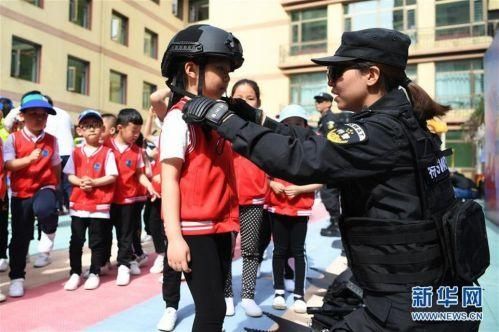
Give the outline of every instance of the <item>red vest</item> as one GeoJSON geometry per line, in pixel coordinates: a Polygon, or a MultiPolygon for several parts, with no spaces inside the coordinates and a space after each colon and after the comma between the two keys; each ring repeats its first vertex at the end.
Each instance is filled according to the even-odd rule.
{"type": "MultiPolygon", "coordinates": [[[[214,131],[204,131],[201,126],[189,125],[190,144],[186,152],[185,158],[180,177],[180,215],[182,235],[199,235],[230,232],[239,230],[239,214],[236,184],[232,159],[231,145],[214,131]]],[[[183,109],[186,99],[182,99],[179,103],[173,106],[172,109],[183,109]]]]}
{"type": "Polygon", "coordinates": [[[152,174],[153,176],[151,180],[153,187],[156,191],[157,192],[161,194],[161,179],[158,180],[160,181],[155,181],[156,177],[157,179],[156,175],[161,175],[161,163],[159,160],[159,153],[154,163],[152,166],[152,174]]]}
{"type": "Polygon", "coordinates": [[[236,177],[239,205],[263,205],[265,202],[265,198],[269,189],[269,181],[265,172],[264,172],[257,166],[247,159],[235,152],[233,152],[233,160],[236,177]]]}
{"type": "Polygon", "coordinates": [[[58,182],[52,163],[52,158],[54,154],[54,149],[56,141],[55,137],[47,133],[43,134],[43,138],[34,143],[23,130],[13,133],[14,145],[16,160],[27,156],[38,147],[42,150],[40,158],[25,168],[11,172],[11,187],[13,196],[21,198],[30,198],[41,188],[47,186],[56,186],[58,182]]]}
{"type": "MultiPolygon", "coordinates": [[[[77,186],[73,187],[70,199],[70,207],[75,210],[93,212],[109,212],[111,203],[113,199],[115,184],[113,183],[108,185],[96,187],[92,191],[88,192],[84,191],[77,186]]],[[[106,176],[105,172],[108,155],[112,152],[110,148],[102,146],[90,156],[87,156],[84,152],[82,146],[73,150],[73,159],[75,170],[75,175],[80,178],[86,176],[95,179],[106,176]]]]}
{"type": "Polygon", "coordinates": [[[119,175],[116,181],[114,198],[113,199],[113,203],[118,204],[130,204],[144,200],[144,196],[140,188],[142,186],[137,179],[138,164],[141,153],[141,148],[134,144],[128,147],[121,154],[113,139],[106,142],[113,152],[115,157],[119,175]]]}
{"type": "Polygon", "coordinates": [[[6,180],[5,173],[3,165],[4,165],[3,158],[3,143],[1,139],[0,140],[0,187],[0,201],[3,201],[7,188],[6,184],[6,180]]]}
{"type": "MultiPolygon", "coordinates": [[[[312,213],[312,208],[314,201],[315,196],[314,192],[302,194],[290,199],[285,194],[277,195],[270,189],[268,211],[274,213],[291,216],[310,216],[312,213]]],[[[293,184],[280,179],[274,178],[274,181],[279,182],[287,186],[291,185],[293,184]]]]}

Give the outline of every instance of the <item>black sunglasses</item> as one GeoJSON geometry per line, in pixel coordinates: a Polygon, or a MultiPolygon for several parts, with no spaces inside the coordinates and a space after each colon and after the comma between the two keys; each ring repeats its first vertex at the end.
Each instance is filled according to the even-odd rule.
{"type": "Polygon", "coordinates": [[[328,82],[334,82],[340,78],[341,78],[345,71],[349,70],[350,69],[358,69],[362,68],[358,64],[354,63],[349,64],[330,66],[327,67],[327,74],[328,82]]]}

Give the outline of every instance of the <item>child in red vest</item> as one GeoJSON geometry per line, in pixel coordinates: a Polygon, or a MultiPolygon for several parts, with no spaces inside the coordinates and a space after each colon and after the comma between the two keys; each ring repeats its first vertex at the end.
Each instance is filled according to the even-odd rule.
{"type": "MultiPolygon", "coordinates": [[[[3,154],[3,144],[1,138],[0,140],[0,198],[4,198],[7,191],[7,189],[5,175],[4,169],[3,154]]],[[[0,302],[4,302],[6,298],[4,294],[3,295],[0,289],[0,302]]],[[[7,222],[7,220],[4,221],[7,222]]]]}
{"type": "Polygon", "coordinates": [[[239,230],[237,193],[230,145],[214,131],[205,130],[200,126],[188,126],[182,118],[182,111],[188,99],[183,96],[203,95],[213,99],[219,99],[226,90],[230,79],[229,73],[241,66],[243,61],[241,44],[233,35],[221,29],[208,25],[193,25],[177,33],[171,41],[163,57],[162,68],[163,76],[167,78],[167,83],[174,91],[164,123],[160,146],[162,193],[162,209],[168,241],[167,251],[168,263],[175,271],[183,271],[194,301],[196,312],[192,331],[203,332],[221,331],[226,311],[224,295],[224,285],[230,268],[232,247],[231,240],[232,233],[239,230]]]}
{"type": "MultiPolygon", "coordinates": [[[[306,262],[305,251],[305,241],[308,221],[314,201],[314,192],[323,186],[319,184],[314,184],[298,186],[280,179],[273,178],[270,183],[270,193],[268,210],[272,221],[272,234],[274,242],[273,262],[273,275],[275,294],[273,302],[273,309],[286,309],[284,277],[285,266],[289,252],[295,261],[295,282],[293,310],[297,313],[306,313],[307,307],[304,297],[306,262]]],[[[287,105],[280,114],[279,120],[285,124],[306,127],[308,122],[305,109],[298,105],[287,105]]]]}
{"type": "Polygon", "coordinates": [[[159,194],[155,191],[143,170],[144,166],[141,148],[134,144],[139,137],[143,120],[138,110],[127,108],[120,111],[117,118],[117,135],[111,139],[107,143],[114,153],[117,165],[119,175],[116,181],[116,186],[110,215],[112,223],[116,229],[118,244],[118,272],[116,282],[117,286],[123,286],[128,285],[130,281],[131,265],[135,265],[132,270],[140,272],[139,264],[134,260],[132,244],[134,232],[140,227],[140,208],[143,195],[139,188],[142,186],[146,187],[150,195],[159,197],[159,194]]]}
{"type": "Polygon", "coordinates": [[[39,244],[40,255],[37,259],[36,265],[43,260],[42,267],[49,262],[49,254],[53,245],[58,219],[55,190],[60,176],[61,159],[59,155],[56,137],[44,132],[48,114],[57,114],[42,94],[32,93],[22,98],[20,111],[23,116],[25,125],[23,129],[9,135],[4,148],[5,169],[11,172],[12,207],[12,236],[9,248],[11,284],[9,290],[9,295],[13,297],[19,297],[24,295],[24,285],[26,257],[34,231],[34,221],[36,215],[41,231],[41,238],[39,244]]]}
{"type": "MultiPolygon", "coordinates": [[[[262,310],[254,300],[257,273],[260,261],[259,254],[259,246],[263,223],[263,216],[265,199],[269,190],[269,183],[267,175],[252,162],[233,151],[233,157],[238,193],[240,218],[241,250],[241,254],[243,259],[242,278],[242,298],[241,305],[249,317],[258,317],[262,315],[262,310]]],[[[260,90],[256,82],[246,79],[242,79],[235,83],[232,89],[232,97],[243,99],[251,106],[256,108],[260,107],[260,90]]],[[[229,280],[225,292],[227,307],[227,315],[234,315],[234,310],[232,288],[231,280],[229,280]]]]}
{"type": "Polygon", "coordinates": [[[114,154],[108,147],[103,146],[100,140],[103,129],[103,123],[101,115],[93,110],[86,110],[79,115],[77,133],[84,138],[85,142],[83,146],[75,148],[64,169],[70,183],[74,186],[70,198],[70,214],[72,218],[70,247],[69,248],[71,270],[69,279],[65,284],[64,288],[69,291],[74,290],[79,286],[82,269],[81,257],[87,229],[89,233],[89,246],[91,250],[91,263],[88,278],[84,285],[84,289],[96,289],[100,283],[99,275],[101,267],[105,261],[105,238],[109,223],[111,203],[114,195],[114,184],[118,175],[114,154]]]}

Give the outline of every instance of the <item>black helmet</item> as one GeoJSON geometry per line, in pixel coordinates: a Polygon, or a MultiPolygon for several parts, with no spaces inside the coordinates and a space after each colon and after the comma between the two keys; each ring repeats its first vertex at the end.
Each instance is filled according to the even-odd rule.
{"type": "Polygon", "coordinates": [[[203,56],[223,57],[231,61],[231,69],[232,71],[240,67],[244,60],[242,47],[238,39],[234,37],[231,33],[219,28],[205,24],[200,25],[192,25],[177,33],[170,42],[164,54],[161,66],[162,76],[166,78],[170,81],[176,75],[178,63],[190,59],[197,59],[203,56]]]}

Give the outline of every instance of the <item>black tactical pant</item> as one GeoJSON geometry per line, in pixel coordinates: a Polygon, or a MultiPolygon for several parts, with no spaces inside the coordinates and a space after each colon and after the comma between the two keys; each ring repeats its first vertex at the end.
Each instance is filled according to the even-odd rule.
{"type": "Polygon", "coordinates": [[[331,223],[338,225],[337,220],[340,215],[340,194],[339,189],[325,186],[320,190],[321,199],[324,205],[330,216],[331,223]]]}

